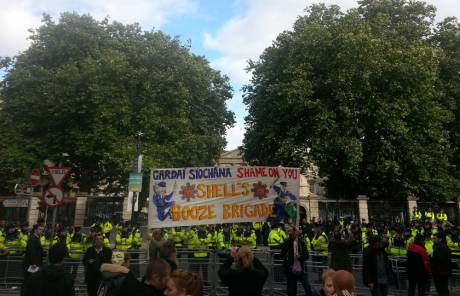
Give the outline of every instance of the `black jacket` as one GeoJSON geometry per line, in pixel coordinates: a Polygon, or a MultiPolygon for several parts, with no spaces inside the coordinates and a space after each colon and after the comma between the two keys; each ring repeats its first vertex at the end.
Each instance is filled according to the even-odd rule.
{"type": "Polygon", "coordinates": [[[449,277],[451,274],[451,268],[452,264],[451,257],[451,252],[449,248],[444,244],[435,245],[432,256],[430,261],[432,270],[433,277],[449,277]]]}
{"type": "Polygon", "coordinates": [[[229,290],[229,296],[258,296],[262,295],[263,287],[268,276],[268,271],[257,258],[254,258],[253,265],[254,269],[241,271],[232,267],[233,261],[234,261],[233,257],[229,257],[225,262],[219,269],[218,274],[220,278],[224,285],[228,286],[229,290]]]}
{"type": "MultiPolygon", "coordinates": [[[[294,262],[294,246],[293,248],[294,241],[292,238],[288,238],[283,245],[280,257],[284,259],[284,260],[283,264],[287,272],[291,272],[294,262]]],[[[300,264],[303,272],[304,270],[304,264],[306,260],[308,260],[309,256],[308,249],[307,251],[306,245],[303,239],[299,237],[298,240],[298,245],[297,243],[300,264]]]]}
{"type": "Polygon", "coordinates": [[[63,266],[49,265],[51,266],[46,266],[39,271],[31,275],[26,284],[25,291],[25,296],[74,296],[74,284],[72,276],[64,270],[63,266]]]}
{"type": "Polygon", "coordinates": [[[26,248],[24,260],[24,269],[26,270],[30,267],[28,266],[34,265],[38,266],[42,265],[43,253],[43,249],[41,245],[40,240],[36,235],[32,233],[29,237],[26,248]]]}
{"type": "MultiPolygon", "coordinates": [[[[366,287],[369,283],[377,284],[377,251],[370,246],[369,246],[364,249],[363,254],[363,282],[366,287]]],[[[388,279],[388,283],[391,284],[397,283],[395,281],[395,276],[391,266],[391,263],[388,258],[388,255],[385,250],[380,250],[383,254],[386,272],[388,279]]]]}
{"type": "Polygon", "coordinates": [[[144,296],[164,296],[164,289],[157,289],[154,287],[145,284],[143,280],[140,283],[130,271],[126,276],[125,280],[124,280],[120,290],[120,295],[144,296]]]}
{"type": "Polygon", "coordinates": [[[96,248],[93,246],[88,248],[83,257],[83,264],[85,268],[85,283],[92,282],[97,282],[101,280],[101,275],[100,268],[102,264],[107,263],[111,263],[112,255],[112,251],[110,248],[104,247],[102,249],[99,253],[96,252],[96,248]]]}
{"type": "Polygon", "coordinates": [[[101,284],[100,288],[106,289],[105,290],[105,295],[108,296],[117,296],[122,295],[121,292],[121,288],[125,279],[127,275],[126,273],[113,272],[103,271],[101,277],[101,284]]]}
{"type": "Polygon", "coordinates": [[[350,250],[352,245],[352,241],[342,240],[331,240],[329,243],[329,250],[331,254],[330,268],[337,270],[346,270],[352,273],[352,264],[350,254],[350,250]]]}

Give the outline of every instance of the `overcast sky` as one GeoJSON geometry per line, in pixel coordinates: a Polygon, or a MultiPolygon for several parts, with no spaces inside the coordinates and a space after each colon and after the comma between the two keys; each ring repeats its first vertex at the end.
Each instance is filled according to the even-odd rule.
{"type": "MultiPolygon", "coordinates": [[[[28,29],[39,26],[42,14],[50,14],[56,21],[62,11],[75,11],[81,13],[88,13],[98,19],[108,16],[112,19],[125,23],[139,22],[144,29],[149,30],[153,28],[161,30],[173,36],[179,36],[183,40],[192,40],[192,52],[205,56],[211,61],[211,65],[230,77],[234,92],[234,97],[227,105],[235,113],[237,122],[234,127],[227,131],[228,150],[240,146],[244,135],[244,117],[247,113],[241,99],[241,87],[248,82],[250,75],[244,71],[247,59],[258,59],[264,48],[268,47],[280,32],[290,29],[298,16],[302,14],[305,8],[314,3],[338,4],[344,10],[357,6],[357,0],[328,0],[322,1],[300,0],[106,0],[0,0],[0,56],[13,56],[28,47],[28,29]]],[[[460,18],[460,0],[429,0],[425,1],[438,7],[437,19],[441,20],[447,16],[455,16],[460,18]]]]}

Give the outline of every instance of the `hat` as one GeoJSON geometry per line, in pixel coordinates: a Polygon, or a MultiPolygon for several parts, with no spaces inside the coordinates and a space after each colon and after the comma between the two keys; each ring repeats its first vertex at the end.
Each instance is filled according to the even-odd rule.
{"type": "Polygon", "coordinates": [[[283,186],[287,186],[287,182],[283,182],[285,181],[279,183],[283,186]]]}
{"type": "Polygon", "coordinates": [[[166,187],[166,182],[160,182],[156,185],[159,187],[167,188],[166,187]]]}

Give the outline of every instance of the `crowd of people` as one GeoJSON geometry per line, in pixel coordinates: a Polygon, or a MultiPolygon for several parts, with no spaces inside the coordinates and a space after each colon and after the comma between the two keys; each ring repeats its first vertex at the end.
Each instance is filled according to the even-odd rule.
{"type": "Polygon", "coordinates": [[[76,275],[76,269],[71,269],[69,274],[61,268],[64,261],[82,262],[85,269],[85,280],[89,296],[122,295],[119,291],[138,291],[138,295],[180,295],[179,291],[194,291],[183,295],[202,295],[204,281],[208,279],[208,268],[206,260],[195,263],[190,259],[190,269],[196,272],[178,269],[177,250],[187,250],[191,259],[206,259],[213,252],[218,252],[222,264],[218,274],[222,282],[229,287],[230,295],[259,295],[268,276],[268,269],[253,255],[252,250],[262,248],[271,250],[285,268],[287,295],[296,295],[299,281],[308,296],[316,293],[311,287],[305,262],[310,259],[318,266],[326,266],[331,269],[323,275],[323,268],[317,268],[318,280],[322,282],[321,295],[330,295],[333,270],[353,271],[351,254],[363,254],[363,282],[371,291],[374,296],[384,296],[388,294],[389,286],[397,283],[388,256],[404,257],[409,282],[408,295],[425,295],[431,281],[440,295],[449,295],[448,280],[451,273],[452,259],[460,259],[460,228],[449,222],[444,213],[421,213],[414,208],[410,223],[367,223],[340,218],[334,221],[320,222],[303,220],[296,226],[289,220],[284,223],[253,223],[210,225],[151,230],[143,237],[140,227],[127,222],[115,225],[109,220],[94,223],[87,234],[78,227],[62,227],[57,225],[54,230],[37,223],[30,231],[25,224],[18,227],[0,222],[0,256],[24,256],[24,283],[23,295],[66,295],[70,294],[49,294],[47,289],[53,286],[60,287],[52,292],[73,290],[73,281],[76,275]],[[130,272],[130,260],[140,260],[138,251],[148,246],[148,269],[141,281],[137,279],[138,272],[130,272]],[[43,258],[47,254],[48,258],[46,267],[43,258]]]}

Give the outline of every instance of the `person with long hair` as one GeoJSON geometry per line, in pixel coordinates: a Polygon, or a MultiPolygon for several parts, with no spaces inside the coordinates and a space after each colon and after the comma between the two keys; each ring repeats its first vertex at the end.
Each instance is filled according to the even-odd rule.
{"type": "Polygon", "coordinates": [[[172,272],[166,283],[166,287],[164,295],[169,296],[203,296],[203,282],[197,273],[182,269],[177,269],[172,272]]]}
{"type": "Polygon", "coordinates": [[[268,276],[268,271],[257,258],[255,258],[250,248],[246,246],[239,248],[233,248],[231,251],[230,256],[217,272],[224,285],[228,286],[229,292],[229,296],[261,296],[262,294],[263,287],[268,276]],[[235,264],[235,268],[231,267],[235,264]]]}

